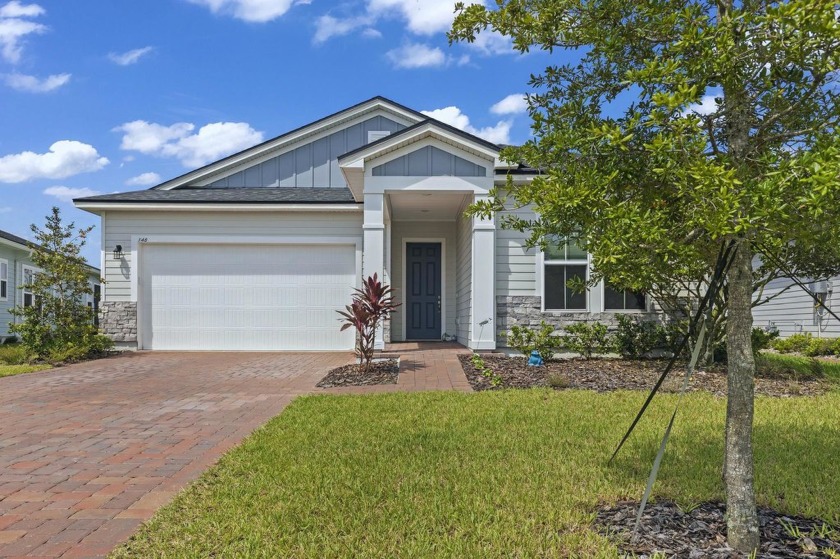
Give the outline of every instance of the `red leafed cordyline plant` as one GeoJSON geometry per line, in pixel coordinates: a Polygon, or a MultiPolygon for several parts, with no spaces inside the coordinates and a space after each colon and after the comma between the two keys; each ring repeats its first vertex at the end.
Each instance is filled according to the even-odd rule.
{"type": "Polygon", "coordinates": [[[378,324],[386,319],[400,304],[394,302],[392,288],[379,281],[376,272],[363,281],[362,287],[355,290],[351,304],[346,306],[346,310],[337,312],[343,317],[341,331],[351,328],[355,329],[357,334],[356,353],[366,372],[369,370],[374,352],[375,335],[378,324]]]}

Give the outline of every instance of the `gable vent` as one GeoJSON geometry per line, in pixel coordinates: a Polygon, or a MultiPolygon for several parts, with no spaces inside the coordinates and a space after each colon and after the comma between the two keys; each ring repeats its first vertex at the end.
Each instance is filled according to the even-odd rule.
{"type": "Polygon", "coordinates": [[[388,131],[368,131],[368,143],[371,143],[382,138],[387,137],[391,133],[388,131]]]}

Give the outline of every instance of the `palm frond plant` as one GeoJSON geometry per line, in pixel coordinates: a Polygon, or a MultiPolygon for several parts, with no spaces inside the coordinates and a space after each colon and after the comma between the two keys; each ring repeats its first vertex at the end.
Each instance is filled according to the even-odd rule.
{"type": "Polygon", "coordinates": [[[351,328],[356,330],[356,346],[355,351],[360,363],[364,365],[365,372],[369,370],[373,357],[377,326],[391,315],[400,305],[394,301],[392,288],[379,280],[377,274],[375,273],[363,281],[362,287],[355,289],[351,304],[346,306],[345,310],[337,312],[343,317],[341,331],[351,328]]]}

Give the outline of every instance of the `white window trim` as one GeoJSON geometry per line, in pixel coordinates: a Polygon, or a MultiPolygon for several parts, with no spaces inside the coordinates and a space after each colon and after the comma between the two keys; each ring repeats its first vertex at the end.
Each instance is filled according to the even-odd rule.
{"type": "Polygon", "coordinates": [[[21,267],[20,285],[21,293],[21,305],[25,307],[25,296],[28,294],[32,296],[34,306],[35,298],[34,293],[30,290],[26,290],[26,272],[29,271],[32,273],[34,280],[34,275],[42,271],[41,269],[30,265],[23,264],[21,267]]]}
{"type": "Polygon", "coordinates": [[[9,260],[0,258],[0,264],[5,264],[6,268],[6,277],[0,277],[0,283],[5,283],[6,291],[6,295],[2,297],[2,292],[0,292],[0,300],[4,301],[8,301],[9,297],[9,280],[8,282],[9,274],[9,260]]]}
{"type": "Polygon", "coordinates": [[[585,295],[586,304],[584,309],[546,309],[545,303],[546,299],[545,292],[546,285],[545,276],[545,269],[546,265],[580,265],[582,264],[586,266],[586,280],[589,280],[591,269],[591,256],[587,253],[586,259],[574,259],[552,260],[547,259],[544,251],[540,251],[539,255],[537,259],[539,267],[539,279],[541,306],[541,312],[547,314],[554,314],[561,315],[581,313],[590,313],[593,306],[590,300],[593,289],[587,288],[585,295]]]}

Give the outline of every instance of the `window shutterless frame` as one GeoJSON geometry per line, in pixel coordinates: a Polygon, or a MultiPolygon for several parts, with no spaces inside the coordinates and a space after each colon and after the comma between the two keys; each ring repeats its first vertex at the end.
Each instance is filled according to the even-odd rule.
{"type": "Polygon", "coordinates": [[[31,288],[26,287],[31,284],[39,270],[31,266],[23,265],[22,268],[22,280],[21,285],[23,306],[27,307],[35,305],[35,298],[31,288]]]}
{"type": "Polygon", "coordinates": [[[588,312],[590,307],[590,290],[588,289],[583,293],[574,293],[567,286],[567,281],[573,277],[581,277],[588,282],[590,265],[589,255],[579,249],[571,243],[564,241],[559,241],[558,246],[550,247],[542,253],[540,270],[541,280],[541,303],[543,312],[560,313],[588,312]],[[562,293],[549,293],[553,289],[561,289],[562,293]],[[562,299],[562,306],[556,303],[562,299]]]}
{"type": "Polygon", "coordinates": [[[641,308],[632,307],[628,309],[627,304],[631,297],[637,297],[635,293],[629,290],[619,291],[611,288],[601,281],[602,297],[602,311],[610,313],[641,313],[649,311],[650,300],[646,294],[639,294],[643,302],[641,308]],[[611,289],[615,295],[622,294],[622,307],[615,306],[611,307],[608,301],[608,289],[611,289]]]}
{"type": "Polygon", "coordinates": [[[0,259],[0,300],[6,301],[8,298],[9,284],[8,286],[9,269],[9,265],[8,260],[4,259],[0,259]]]}

